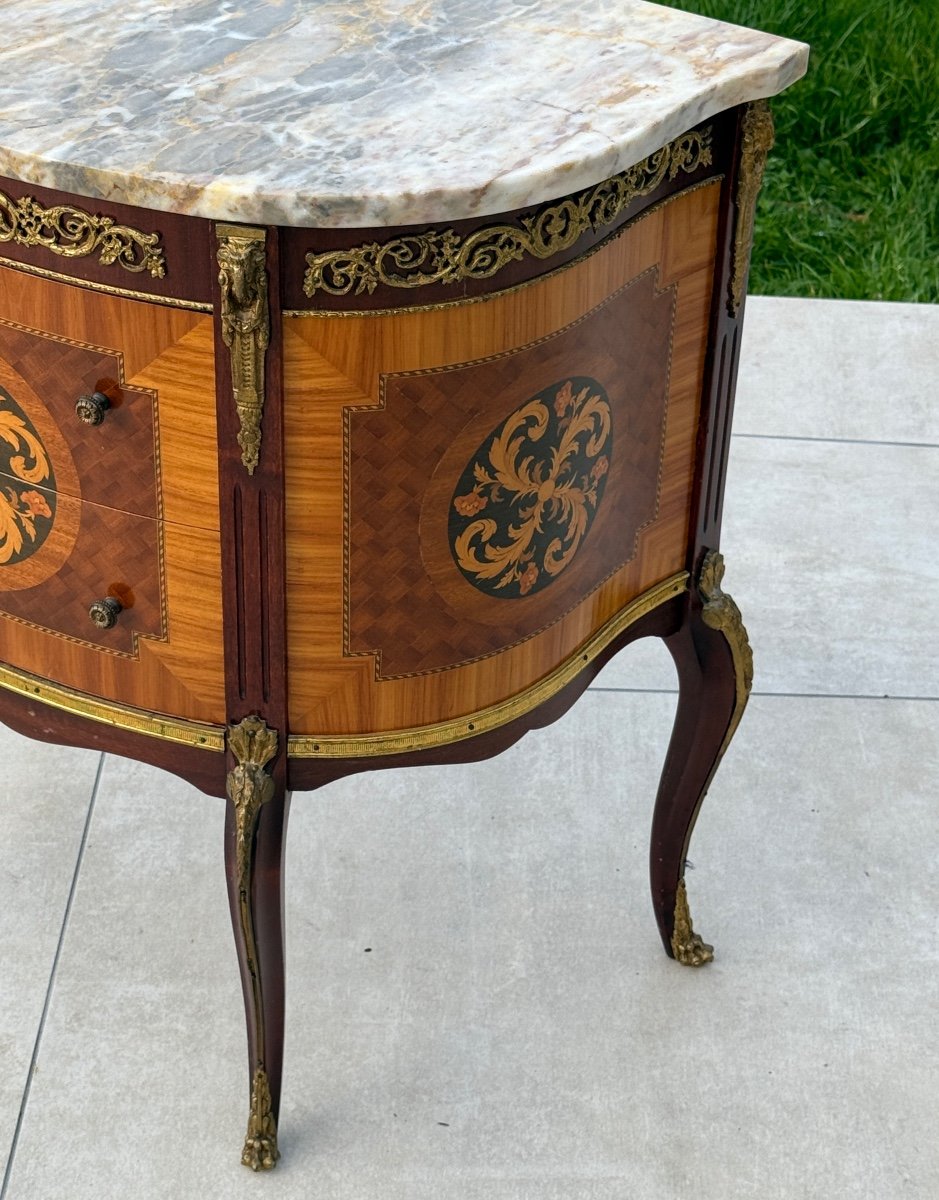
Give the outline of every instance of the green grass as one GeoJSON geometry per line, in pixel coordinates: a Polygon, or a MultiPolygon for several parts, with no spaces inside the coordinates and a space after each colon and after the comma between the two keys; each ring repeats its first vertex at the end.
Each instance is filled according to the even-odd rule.
{"type": "Polygon", "coordinates": [[[896,0],[883,4],[862,0],[676,0],[671,6],[808,42],[812,48],[808,75],[772,102],[777,134],[759,203],[750,286],[755,293],[939,303],[939,0],[896,0]]]}

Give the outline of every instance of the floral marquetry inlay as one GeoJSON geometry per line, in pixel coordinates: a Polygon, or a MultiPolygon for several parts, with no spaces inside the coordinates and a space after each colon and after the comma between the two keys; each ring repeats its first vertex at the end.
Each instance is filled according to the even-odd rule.
{"type": "Polygon", "coordinates": [[[557,578],[572,561],[589,530],[601,502],[609,469],[612,440],[610,403],[603,387],[591,377],[574,376],[549,386],[516,410],[483,442],[460,477],[451,502],[449,533],[452,554],[464,577],[479,590],[496,597],[514,599],[537,592],[557,578]]]}
{"type": "Polygon", "coordinates": [[[7,390],[0,386],[0,566],[16,564],[31,556],[42,546],[52,529],[55,516],[56,501],[54,472],[48,453],[31,422],[7,390]]]}

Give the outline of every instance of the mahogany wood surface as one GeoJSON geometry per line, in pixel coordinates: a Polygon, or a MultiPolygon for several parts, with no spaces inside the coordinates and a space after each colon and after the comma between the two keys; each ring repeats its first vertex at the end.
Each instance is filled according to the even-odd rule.
{"type": "Polygon", "coordinates": [[[0,688],[0,721],[23,735],[42,741],[116,754],[163,769],[182,778],[207,795],[225,796],[225,755],[196,746],[189,746],[92,720],[0,688]]]}
{"type": "Polygon", "coordinates": [[[273,798],[262,806],[254,839],[249,900],[257,949],[257,962],[250,957],[239,912],[239,881],[236,857],[236,831],[233,805],[227,805],[225,824],[225,867],[232,925],[243,989],[248,1049],[248,1095],[257,1066],[265,1070],[271,1094],[271,1109],[276,1123],[280,1106],[284,1050],[285,1016],[285,947],[284,906],[286,834],[291,797],[279,784],[273,798]],[[256,971],[260,983],[261,1005],[257,1005],[252,980],[256,971]]]}
{"type": "Polygon", "coordinates": [[[741,165],[742,131],[742,110],[735,110],[736,122],[727,132],[727,153],[730,159],[730,168],[722,186],[718,243],[706,363],[703,382],[695,477],[691,508],[692,545],[688,568],[696,572],[708,550],[718,550],[740,348],[740,341],[745,308],[745,295],[738,312],[734,313],[730,299],[731,279],[734,267],[734,227],[739,214],[736,201],[736,186],[741,165]]]}
{"type": "Polygon", "coordinates": [[[696,592],[688,597],[687,608],[678,631],[665,639],[679,675],[679,703],[654,810],[650,849],[650,876],[654,911],[666,952],[671,956],[678,883],[683,877],[690,838],[708,784],[719,759],[736,702],[736,679],[732,649],[723,634],[707,626],[701,618],[701,601],[696,592]]]}

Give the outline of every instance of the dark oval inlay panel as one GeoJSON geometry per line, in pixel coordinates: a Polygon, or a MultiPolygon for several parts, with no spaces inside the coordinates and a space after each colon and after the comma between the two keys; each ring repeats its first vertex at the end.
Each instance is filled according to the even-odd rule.
{"type": "Polygon", "coordinates": [[[52,529],[55,518],[56,500],[54,471],[48,453],[32,423],[7,390],[0,386],[0,566],[16,564],[30,557],[42,546],[52,529]]]}
{"type": "Polygon", "coordinates": [[[571,563],[590,528],[603,497],[612,449],[611,412],[607,392],[594,378],[573,375],[542,390],[516,410],[483,441],[460,476],[451,501],[448,525],[450,548],[460,572],[475,587],[489,596],[513,599],[538,592],[559,576],[571,563]]]}

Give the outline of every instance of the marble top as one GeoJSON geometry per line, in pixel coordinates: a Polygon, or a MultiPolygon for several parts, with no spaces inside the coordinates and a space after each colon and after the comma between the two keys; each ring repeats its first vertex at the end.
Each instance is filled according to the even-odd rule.
{"type": "Polygon", "coordinates": [[[367,226],[474,217],[537,203],[587,186],[631,166],[691,126],[737,103],[776,94],[804,73],[808,51],[802,44],[635,0],[422,0],[56,0],[3,0],[4,35],[0,45],[0,174],[86,196],[220,219],[289,225],[367,226]]]}

